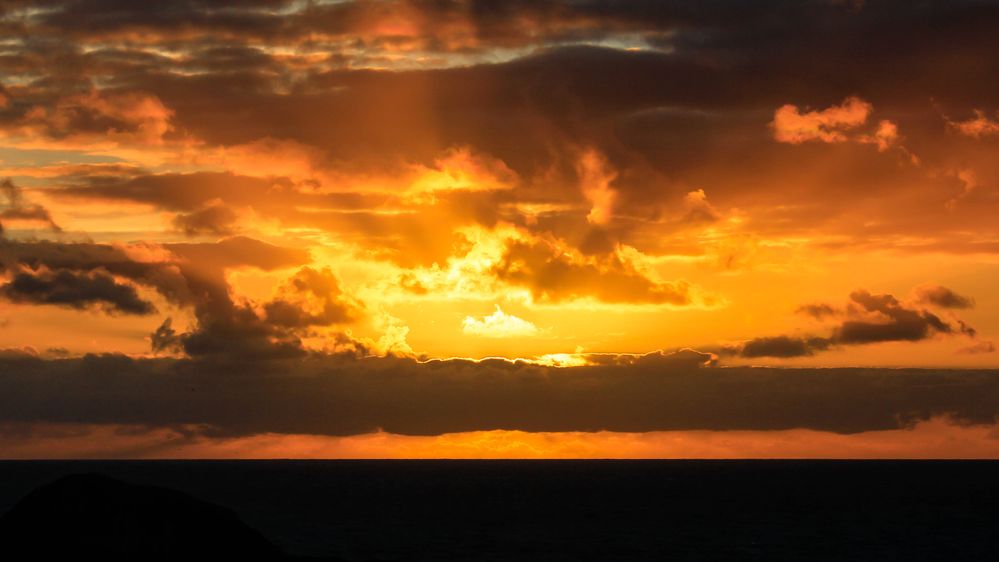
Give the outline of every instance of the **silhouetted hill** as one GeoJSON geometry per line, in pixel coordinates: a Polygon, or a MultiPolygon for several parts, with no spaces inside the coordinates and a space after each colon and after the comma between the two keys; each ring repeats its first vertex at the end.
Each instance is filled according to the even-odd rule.
{"type": "MultiPolygon", "coordinates": [[[[649,561],[840,562],[978,562],[999,560],[999,462],[979,461],[277,461],[0,461],[0,512],[13,509],[0,523],[7,538],[0,538],[0,561],[61,559],[55,556],[8,556],[2,544],[43,544],[48,551],[77,552],[95,528],[106,534],[111,514],[89,511],[87,516],[50,513],[74,502],[64,499],[47,506],[47,486],[26,497],[29,491],[68,474],[100,473],[132,483],[168,487],[228,508],[222,523],[201,523],[196,527],[226,529],[236,515],[283,552],[359,562],[645,562],[649,561]],[[9,531],[14,522],[27,532],[9,531]]],[[[246,546],[261,543],[260,536],[215,531],[209,538],[225,553],[221,560],[266,559],[275,550],[246,546]]],[[[155,555],[114,555],[96,559],[156,560],[155,555]]],[[[220,551],[205,547],[201,556],[176,555],[185,559],[205,559],[220,551]]],[[[220,508],[203,516],[182,516],[186,522],[209,520],[220,508]]],[[[124,525],[116,536],[133,536],[134,529],[124,525]]]]}
{"type": "Polygon", "coordinates": [[[78,559],[186,560],[205,559],[232,560],[277,560],[282,558],[280,550],[240,520],[231,510],[168,488],[133,485],[101,475],[89,474],[67,476],[32,491],[0,519],[0,541],[5,559],[43,560],[59,558],[78,559]]]}

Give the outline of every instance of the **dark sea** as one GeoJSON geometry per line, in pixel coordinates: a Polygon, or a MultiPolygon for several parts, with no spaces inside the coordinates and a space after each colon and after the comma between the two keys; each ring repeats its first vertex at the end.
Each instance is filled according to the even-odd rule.
{"type": "Polygon", "coordinates": [[[906,561],[999,560],[999,462],[955,461],[123,461],[0,462],[0,514],[35,487],[71,473],[100,473],[129,482],[169,487],[233,509],[241,519],[289,553],[346,560],[605,561],[650,560],[839,560],[906,561]]]}

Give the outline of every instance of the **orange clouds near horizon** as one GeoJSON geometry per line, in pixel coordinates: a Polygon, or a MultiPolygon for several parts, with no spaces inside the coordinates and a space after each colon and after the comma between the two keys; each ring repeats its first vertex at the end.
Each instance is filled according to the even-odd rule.
{"type": "Polygon", "coordinates": [[[127,458],[160,459],[608,459],[999,459],[999,429],[994,425],[959,425],[946,418],[935,418],[904,429],[865,432],[845,435],[811,430],[753,431],[687,431],[638,433],[489,431],[445,434],[430,437],[397,435],[383,432],[347,437],[304,435],[262,434],[237,438],[212,437],[199,434],[198,428],[161,429],[119,426],[85,426],[65,425],[41,426],[19,435],[15,427],[7,427],[1,440],[7,459],[30,458],[60,459],[71,458],[104,459],[127,458]]]}

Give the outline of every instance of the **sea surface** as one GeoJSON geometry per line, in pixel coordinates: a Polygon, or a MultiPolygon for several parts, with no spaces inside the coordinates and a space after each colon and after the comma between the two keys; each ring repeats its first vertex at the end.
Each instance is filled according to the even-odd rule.
{"type": "Polygon", "coordinates": [[[904,561],[999,560],[999,462],[973,461],[284,461],[0,461],[0,514],[35,487],[71,473],[100,473],[133,483],[167,486],[233,509],[242,520],[290,553],[350,560],[603,561],[650,560],[851,560],[904,561]]]}

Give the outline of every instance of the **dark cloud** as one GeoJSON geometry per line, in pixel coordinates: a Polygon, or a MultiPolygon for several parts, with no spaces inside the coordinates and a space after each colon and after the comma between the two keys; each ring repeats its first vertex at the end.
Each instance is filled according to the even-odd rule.
{"type": "Polygon", "coordinates": [[[237,217],[236,213],[222,204],[212,204],[202,209],[186,214],[178,214],[172,221],[176,228],[189,236],[201,234],[227,235],[232,233],[237,217]]]}
{"type": "Polygon", "coordinates": [[[337,280],[329,268],[318,270],[305,266],[286,282],[279,297],[265,304],[264,309],[267,320],[274,324],[291,328],[302,328],[310,326],[324,326],[354,322],[360,314],[361,305],[343,295],[337,280]]]}
{"type": "Polygon", "coordinates": [[[150,336],[151,349],[155,353],[167,351],[182,351],[182,345],[181,341],[172,325],[172,318],[166,318],[162,323],[150,336]]]}
{"type": "Polygon", "coordinates": [[[181,350],[192,356],[285,357],[304,354],[299,331],[310,326],[346,323],[359,316],[360,305],[340,292],[335,280],[328,270],[303,269],[290,279],[283,298],[272,302],[259,312],[253,303],[235,298],[225,278],[226,270],[248,266],[266,271],[300,266],[310,260],[305,250],[281,247],[244,237],[233,237],[212,243],[180,243],[131,247],[84,243],[28,242],[0,240],[0,264],[15,273],[13,279],[1,288],[5,297],[11,300],[41,304],[59,304],[78,308],[97,303],[112,312],[147,314],[153,312],[152,304],[140,300],[133,286],[117,282],[111,275],[154,289],[175,306],[193,309],[195,324],[188,332],[176,333],[169,319],[149,337],[154,351],[181,350]]]}
{"type": "Polygon", "coordinates": [[[507,246],[501,260],[493,267],[493,273],[498,279],[529,289],[536,300],[556,302],[593,295],[602,302],[668,304],[680,306],[692,304],[695,300],[694,288],[684,282],[662,283],[652,280],[638,271],[630,264],[613,255],[596,258],[574,258],[554,244],[542,240],[533,242],[511,241],[507,246]]]}
{"type": "Polygon", "coordinates": [[[918,302],[943,308],[962,309],[974,308],[975,303],[974,299],[960,295],[946,287],[935,285],[924,285],[915,290],[918,302]]]}
{"type": "Polygon", "coordinates": [[[0,418],[5,422],[61,422],[153,425],[206,424],[217,434],[244,435],[266,432],[347,435],[382,430],[393,433],[423,435],[491,429],[542,431],[766,430],[804,428],[843,433],[901,428],[938,415],[949,415],[961,423],[993,424],[999,411],[999,373],[992,371],[942,370],[713,368],[702,366],[706,358],[657,354],[651,357],[601,358],[598,365],[567,368],[542,367],[521,362],[445,360],[422,363],[405,358],[357,358],[316,354],[296,359],[235,362],[131,359],[123,356],[88,356],[76,359],[44,360],[30,356],[0,359],[0,418]]]}
{"type": "Polygon", "coordinates": [[[3,220],[38,222],[42,223],[55,232],[61,232],[61,228],[55,223],[47,209],[41,205],[25,202],[22,189],[9,178],[2,178],[0,182],[0,190],[7,202],[0,211],[0,236],[3,232],[3,220]]]}
{"type": "Polygon", "coordinates": [[[836,316],[842,312],[829,304],[821,303],[815,303],[800,306],[796,312],[809,316],[817,320],[822,320],[826,318],[836,316]]]}
{"type": "Polygon", "coordinates": [[[214,273],[228,268],[241,267],[253,267],[265,270],[293,267],[310,261],[309,252],[305,250],[278,246],[243,236],[235,236],[216,242],[190,243],[174,243],[166,244],[162,246],[179,257],[182,262],[193,269],[214,273]]]}
{"type": "Polygon", "coordinates": [[[833,338],[837,343],[847,345],[873,343],[889,341],[919,341],[938,333],[949,334],[965,331],[963,323],[957,329],[929,311],[906,308],[893,295],[883,294],[873,294],[862,290],[851,293],[850,298],[852,302],[861,306],[865,312],[874,313],[879,317],[872,320],[847,320],[834,330],[833,338]]]}
{"type": "Polygon", "coordinates": [[[813,337],[776,336],[756,338],[744,343],[738,350],[740,355],[747,358],[768,357],[788,358],[814,355],[817,351],[824,351],[834,344],[829,338],[813,337]]]}
{"type": "Polygon", "coordinates": [[[301,265],[309,261],[309,254],[304,250],[280,247],[245,237],[232,237],[213,243],[139,244],[132,246],[89,243],[66,243],[51,241],[20,241],[0,239],[0,264],[4,269],[15,271],[27,268],[36,271],[44,268],[53,271],[92,272],[99,270],[154,288],[170,301],[180,305],[190,305],[199,298],[190,282],[204,282],[225,285],[223,272],[228,268],[247,267],[270,270],[301,265]]]}
{"type": "Polygon", "coordinates": [[[150,337],[155,350],[178,346],[190,356],[227,356],[237,358],[266,358],[295,356],[304,353],[298,335],[275,324],[267,322],[251,303],[237,300],[225,279],[226,269],[237,267],[253,267],[264,270],[272,270],[296,266],[309,261],[308,253],[302,250],[278,247],[245,237],[232,237],[216,243],[198,243],[168,244],[163,246],[181,259],[177,264],[189,290],[196,323],[191,331],[175,335],[166,323],[150,337]]]}
{"type": "Polygon", "coordinates": [[[55,273],[35,273],[22,272],[15,274],[11,280],[0,286],[0,294],[9,301],[21,304],[46,304],[81,309],[96,305],[111,313],[146,315],[153,314],[157,310],[151,303],[142,299],[132,285],[120,283],[106,273],[94,272],[89,274],[60,271],[55,273]]]}
{"type": "Polygon", "coordinates": [[[973,345],[960,349],[957,353],[964,354],[970,354],[974,355],[992,353],[996,352],[997,348],[993,342],[989,341],[982,341],[973,345]]]}
{"type": "Polygon", "coordinates": [[[191,214],[210,206],[213,202],[222,201],[230,205],[240,207],[263,203],[274,203],[293,192],[292,185],[287,179],[269,179],[235,175],[230,173],[200,172],[199,173],[142,175],[118,181],[96,181],[93,185],[70,187],[55,193],[64,197],[87,199],[101,199],[152,204],[164,209],[191,214]]]}
{"type": "MultiPolygon", "coordinates": [[[[779,336],[754,338],[738,346],[726,349],[726,353],[735,353],[747,358],[766,357],[777,357],[782,358],[808,356],[839,346],[858,345],[899,341],[918,342],[939,334],[946,335],[962,334],[972,338],[976,336],[976,330],[958,318],[953,323],[947,322],[928,310],[908,307],[890,294],[873,294],[862,289],[850,294],[850,302],[845,313],[847,317],[832,329],[831,335],[826,337],[779,336]]],[[[828,305],[808,305],[798,310],[820,319],[837,310],[828,305]]],[[[959,296],[944,287],[934,287],[934,295],[951,298],[959,296]]],[[[973,302],[968,298],[962,302],[973,302]]]]}
{"type": "MultiPolygon", "coordinates": [[[[235,302],[224,282],[195,278],[188,279],[202,296],[193,306],[197,325],[188,332],[178,333],[173,329],[171,320],[167,319],[150,337],[153,351],[180,350],[192,357],[213,357],[223,359],[268,359],[301,356],[306,353],[300,338],[309,334],[309,328],[352,323],[360,317],[362,308],[360,304],[343,294],[329,269],[317,270],[305,266],[287,280],[278,297],[263,304],[259,310],[249,303],[235,302]]],[[[361,344],[351,341],[337,342],[339,347],[355,347],[361,344]]]]}
{"type": "MultiPolygon", "coordinates": [[[[172,112],[168,125],[211,148],[282,139],[315,150],[318,165],[366,172],[390,162],[429,162],[453,146],[467,146],[500,159],[532,186],[515,194],[517,200],[580,203],[573,175],[574,155],[587,146],[601,151],[618,171],[614,225],[588,232],[567,217],[538,221],[537,231],[548,230],[586,253],[607,251],[620,241],[652,254],[664,250],[663,218],[685,194],[704,188],[713,205],[690,208],[684,216],[690,226],[707,224],[735,206],[750,211],[745,226],[763,235],[836,230],[855,244],[903,242],[933,224],[937,244],[949,251],[995,251],[995,246],[962,238],[969,225],[991,232],[995,200],[941,216],[939,197],[946,182],[867,146],[777,146],[767,126],[779,106],[824,109],[857,95],[874,106],[870,125],[883,118],[895,123],[914,154],[942,171],[957,165],[940,111],[957,116],[998,105],[999,89],[969,79],[998,72],[997,62],[981,54],[999,49],[994,30],[999,14],[995,6],[973,1],[917,3],[889,0],[854,10],[823,0],[804,2],[549,2],[343,2],[287,6],[285,11],[248,4],[218,5],[194,2],[151,7],[113,2],[57,2],[22,23],[29,40],[6,59],[12,70],[31,73],[30,87],[12,88],[5,116],[16,125],[35,107],[65,117],[54,121],[92,132],[154,130],[162,121],[134,119],[80,109],[65,100],[67,92],[89,92],[97,82],[110,85],[107,99],[157,100],[172,112]],[[279,47],[333,54],[317,63],[271,52],[279,47]],[[432,61],[423,67],[392,68],[390,59],[432,61]]],[[[204,173],[156,175],[132,181],[73,186],[72,193],[146,201],[195,220],[206,203],[219,197],[232,210],[268,199],[285,222],[312,222],[382,242],[405,265],[439,263],[452,241],[436,235],[418,249],[397,249],[414,219],[301,213],[292,208],[341,209],[366,197],[328,195],[325,204],[308,204],[287,178],[245,180],[204,173]],[[383,231],[360,233],[359,223],[370,223],[383,231]]],[[[50,126],[43,134],[58,137],[67,132],[50,126]]],[[[374,201],[365,200],[364,210],[378,209],[374,201]]]]}

